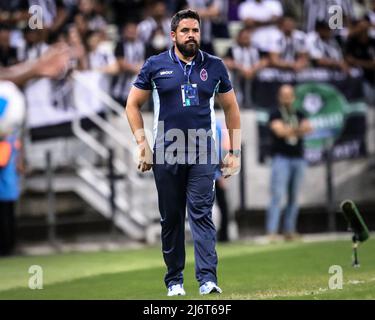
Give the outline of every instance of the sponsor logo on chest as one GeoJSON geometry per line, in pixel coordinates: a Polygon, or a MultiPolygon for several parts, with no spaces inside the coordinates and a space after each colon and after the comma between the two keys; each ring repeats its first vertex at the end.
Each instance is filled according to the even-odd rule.
{"type": "Polygon", "coordinates": [[[166,71],[161,71],[160,74],[161,76],[165,75],[169,75],[173,74],[173,70],[164,70],[166,71]]]}

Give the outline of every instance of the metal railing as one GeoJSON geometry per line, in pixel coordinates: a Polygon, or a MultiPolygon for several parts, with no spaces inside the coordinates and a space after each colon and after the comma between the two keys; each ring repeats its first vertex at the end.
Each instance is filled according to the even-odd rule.
{"type": "MultiPolygon", "coordinates": [[[[107,143],[100,142],[82,127],[78,110],[82,109],[84,101],[80,101],[74,94],[74,101],[77,111],[77,115],[72,122],[72,130],[74,135],[97,155],[107,163],[109,163],[110,173],[108,177],[111,194],[108,199],[112,214],[112,220],[115,221],[115,207],[119,209],[115,198],[116,194],[115,182],[119,176],[126,181],[121,200],[127,208],[126,212],[121,212],[139,225],[145,222],[141,212],[136,211],[132,200],[134,191],[134,187],[139,187],[142,183],[135,170],[128,169],[132,166],[133,158],[134,145],[122,137],[125,135],[109,121],[94,112],[83,115],[95,124],[98,129],[108,138],[107,143]],[[122,157],[115,153],[113,145],[118,147],[116,151],[122,150],[122,157]]],[[[124,116],[124,108],[105,92],[87,82],[87,78],[82,78],[78,72],[72,74],[73,80],[77,82],[86,89],[113,113],[107,116],[120,118],[124,116]]],[[[77,157],[77,164],[82,167],[91,172],[93,176],[97,173],[97,168],[92,165],[90,161],[82,156],[77,157]]]]}

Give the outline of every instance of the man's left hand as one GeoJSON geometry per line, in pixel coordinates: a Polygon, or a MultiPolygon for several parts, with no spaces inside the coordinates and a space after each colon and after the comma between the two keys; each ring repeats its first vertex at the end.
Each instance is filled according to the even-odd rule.
{"type": "Polygon", "coordinates": [[[228,153],[225,157],[223,161],[221,170],[224,177],[225,178],[238,174],[240,170],[241,166],[241,160],[240,156],[236,156],[231,153],[228,153]]]}

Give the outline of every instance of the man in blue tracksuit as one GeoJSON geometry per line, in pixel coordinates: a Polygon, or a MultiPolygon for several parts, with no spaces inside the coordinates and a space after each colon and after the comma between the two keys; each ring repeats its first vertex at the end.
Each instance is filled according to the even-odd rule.
{"type": "Polygon", "coordinates": [[[150,57],[145,63],[129,94],[126,110],[129,123],[138,144],[139,158],[138,169],[142,171],[153,169],[157,189],[162,231],[162,250],[167,269],[167,273],[164,280],[168,291],[168,296],[185,295],[183,287],[183,273],[185,262],[184,230],[186,206],[194,244],[196,268],[196,277],[199,283],[201,295],[221,291],[217,284],[217,257],[215,248],[216,233],[212,218],[212,208],[214,200],[215,180],[215,173],[218,163],[215,147],[215,126],[214,99],[216,95],[224,111],[230,138],[230,151],[224,159],[222,166],[223,177],[228,177],[238,172],[240,168],[240,117],[238,105],[225,67],[221,59],[199,50],[200,40],[200,16],[193,10],[182,10],[174,15],[171,24],[171,38],[174,44],[172,48],[156,56],[150,57]],[[146,138],[140,109],[152,93],[154,105],[154,145],[152,151],[146,138]]]}

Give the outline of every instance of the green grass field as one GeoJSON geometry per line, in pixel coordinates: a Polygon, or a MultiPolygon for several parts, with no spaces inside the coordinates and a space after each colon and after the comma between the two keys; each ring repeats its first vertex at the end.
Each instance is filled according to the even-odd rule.
{"type": "MultiPolygon", "coordinates": [[[[209,296],[209,299],[375,299],[375,240],[369,240],[360,247],[360,268],[351,268],[351,241],[303,243],[283,243],[272,245],[257,245],[241,242],[225,245],[218,245],[219,265],[218,273],[220,285],[224,291],[222,295],[209,296]],[[340,265],[343,270],[343,290],[328,290],[329,269],[333,265],[340,265]]],[[[144,249],[82,253],[74,253],[39,256],[14,257],[0,259],[0,299],[167,299],[163,281],[165,270],[159,246],[144,249]],[[44,286],[42,290],[32,290],[28,288],[29,275],[28,270],[31,265],[40,265],[43,269],[44,286]]],[[[198,293],[198,286],[194,276],[193,250],[190,244],[187,249],[187,262],[184,276],[187,295],[177,299],[201,299],[198,293]]]]}

